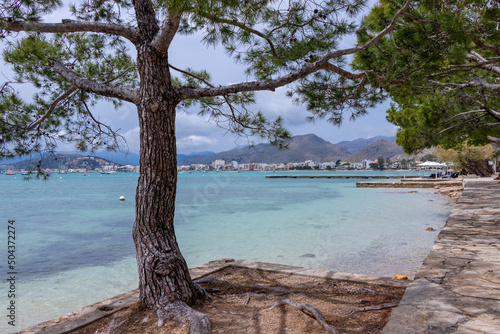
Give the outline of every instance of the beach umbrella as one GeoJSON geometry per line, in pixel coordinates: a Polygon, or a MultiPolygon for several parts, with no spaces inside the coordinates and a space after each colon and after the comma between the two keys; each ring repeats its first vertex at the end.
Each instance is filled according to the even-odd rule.
{"type": "Polygon", "coordinates": [[[446,167],[447,165],[443,163],[439,163],[430,161],[427,161],[423,163],[416,165],[419,167],[432,167],[436,168],[441,167],[446,167]]]}

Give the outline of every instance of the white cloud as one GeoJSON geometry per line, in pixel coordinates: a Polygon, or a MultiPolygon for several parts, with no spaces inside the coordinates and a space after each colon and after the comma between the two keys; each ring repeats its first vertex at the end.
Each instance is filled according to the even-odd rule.
{"type": "Polygon", "coordinates": [[[192,135],[185,137],[177,141],[177,145],[179,150],[191,149],[195,149],[199,147],[215,145],[218,141],[216,139],[198,135],[192,135]]]}
{"type": "Polygon", "coordinates": [[[137,126],[133,128],[122,134],[122,135],[125,139],[127,142],[129,151],[136,153],[138,153],[140,149],[140,128],[137,126]]]}

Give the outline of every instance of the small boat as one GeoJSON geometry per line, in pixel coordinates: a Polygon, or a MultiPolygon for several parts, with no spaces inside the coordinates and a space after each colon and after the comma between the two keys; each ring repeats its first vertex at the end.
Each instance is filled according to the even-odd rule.
{"type": "Polygon", "coordinates": [[[14,175],[17,173],[13,171],[6,171],[5,174],[8,175],[14,175]]]}

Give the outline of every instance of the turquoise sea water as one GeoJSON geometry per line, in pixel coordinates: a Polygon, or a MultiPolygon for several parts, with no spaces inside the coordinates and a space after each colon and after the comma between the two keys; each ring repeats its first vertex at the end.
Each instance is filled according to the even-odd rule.
{"type": "MultiPolygon", "coordinates": [[[[265,179],[265,172],[196,173],[179,175],[176,217],[176,234],[182,251],[190,268],[218,258],[238,258],[381,276],[391,276],[395,273],[415,274],[454,205],[448,198],[434,194],[433,190],[383,189],[355,188],[356,180],[310,179],[265,179]],[[436,228],[436,232],[425,231],[427,227],[436,228]]],[[[24,181],[21,175],[14,176],[0,175],[0,223],[3,227],[0,239],[0,310],[8,307],[7,228],[8,220],[16,220],[16,327],[8,326],[5,314],[0,319],[0,332],[11,333],[40,322],[65,315],[73,310],[137,287],[137,274],[131,233],[134,217],[134,197],[138,174],[92,175],[77,174],[53,175],[49,181],[24,181]],[[124,203],[117,199],[125,195],[124,203]]]]}

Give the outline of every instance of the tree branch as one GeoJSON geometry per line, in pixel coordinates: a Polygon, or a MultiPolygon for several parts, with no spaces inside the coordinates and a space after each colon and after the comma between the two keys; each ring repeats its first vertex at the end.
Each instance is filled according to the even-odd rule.
{"type": "Polygon", "coordinates": [[[483,105],[483,109],[490,115],[498,121],[500,121],[500,112],[499,112],[495,110],[490,108],[483,105]]]}
{"type": "Polygon", "coordinates": [[[456,88],[469,88],[474,87],[483,88],[494,91],[500,91],[500,84],[494,84],[481,80],[477,79],[464,84],[450,83],[442,83],[437,81],[431,80],[429,81],[432,83],[437,86],[441,87],[456,88]]]}
{"type": "Polygon", "coordinates": [[[447,123],[452,120],[458,117],[467,115],[477,113],[481,113],[485,114],[485,110],[473,110],[471,111],[463,112],[455,115],[445,121],[445,123],[447,123]]]}
{"type": "Polygon", "coordinates": [[[326,58],[330,59],[336,57],[360,52],[366,50],[377,42],[383,37],[394,29],[398,20],[404,13],[409,7],[413,0],[408,0],[403,6],[403,7],[398,10],[392,20],[390,24],[386,27],[368,42],[362,45],[353,48],[337,51],[332,52],[327,54],[326,58]]]}
{"type": "Polygon", "coordinates": [[[481,43],[480,45],[479,43],[479,48],[491,51],[499,55],[500,55],[500,47],[493,45],[485,43],[481,43]]]}
{"type": "Polygon", "coordinates": [[[27,127],[27,130],[30,131],[34,129],[44,122],[52,113],[58,103],[67,98],[74,92],[77,90],[77,86],[73,85],[70,89],[54,100],[50,106],[47,112],[39,119],[27,127]]]}
{"type": "Polygon", "coordinates": [[[49,59],[49,64],[53,69],[67,80],[80,89],[104,96],[117,98],[136,104],[138,101],[138,89],[128,87],[109,85],[98,83],[80,76],[66,67],[60,62],[54,59],[49,59]]]}
{"type": "Polygon", "coordinates": [[[500,138],[491,136],[487,136],[486,138],[491,142],[496,144],[500,144],[500,138]]]}
{"type": "Polygon", "coordinates": [[[138,29],[134,27],[129,27],[111,23],[93,22],[86,22],[66,19],[62,20],[62,23],[46,23],[26,21],[12,21],[10,22],[4,19],[0,19],[0,28],[7,31],[14,31],[18,32],[23,31],[27,31],[51,33],[78,32],[89,32],[104,33],[123,37],[129,40],[133,43],[136,44],[139,39],[138,29]]]}
{"type": "Polygon", "coordinates": [[[325,67],[325,69],[329,70],[339,75],[351,80],[355,80],[361,78],[365,78],[368,74],[368,72],[374,72],[372,71],[360,71],[359,73],[355,74],[347,71],[330,63],[326,63],[328,64],[325,67]]]}
{"type": "Polygon", "coordinates": [[[378,34],[366,43],[352,48],[334,51],[328,53],[322,58],[315,62],[305,66],[300,69],[273,80],[263,82],[261,81],[246,82],[225,86],[210,88],[201,88],[195,89],[186,87],[182,87],[177,90],[178,96],[182,99],[191,99],[214,96],[225,95],[233,93],[248,91],[258,91],[267,90],[271,91],[305,77],[319,70],[328,69],[332,65],[327,62],[333,58],[361,52],[373,45],[384,36],[394,29],[398,19],[414,0],[408,0],[402,8],[397,12],[389,25],[378,34]]]}
{"type": "Polygon", "coordinates": [[[181,18],[180,14],[175,14],[177,15],[168,16],[165,20],[160,30],[155,37],[152,42],[152,46],[160,52],[164,54],[166,53],[176,33],[180,23],[180,18],[181,18]]]}
{"type": "Polygon", "coordinates": [[[277,53],[276,53],[274,45],[272,42],[266,35],[259,31],[255,29],[249,27],[244,24],[234,20],[230,20],[211,16],[207,15],[204,15],[204,17],[218,23],[224,23],[235,26],[243,30],[253,34],[265,40],[266,40],[270,47],[272,55],[276,57],[277,57],[277,53]]]}
{"type": "Polygon", "coordinates": [[[435,135],[434,134],[434,138],[445,132],[450,130],[468,123],[470,123],[479,119],[487,115],[486,113],[485,113],[481,115],[468,120],[458,124],[452,126],[447,128],[440,131],[435,135]]]}
{"type": "Polygon", "coordinates": [[[475,61],[480,68],[487,70],[500,75],[500,67],[495,65],[488,61],[488,60],[478,53],[474,51],[472,51],[466,55],[466,58],[475,61]]]}
{"type": "MultiPolygon", "coordinates": [[[[258,127],[253,127],[240,121],[236,115],[237,112],[241,114],[239,110],[233,106],[227,95],[222,95],[223,99],[228,106],[231,112],[231,115],[224,113],[219,109],[215,107],[210,106],[211,110],[216,110],[235,123],[245,128],[257,131],[258,127]]],[[[192,77],[212,88],[216,87],[204,79],[194,74],[180,69],[173,66],[169,64],[169,67],[176,71],[192,77]]],[[[243,105],[243,108],[246,112],[246,109],[243,105]]]]}
{"type": "Polygon", "coordinates": [[[435,24],[439,22],[436,20],[428,21],[430,20],[423,20],[409,13],[403,13],[402,15],[410,18],[415,21],[420,22],[418,23],[431,24],[435,24]]]}

